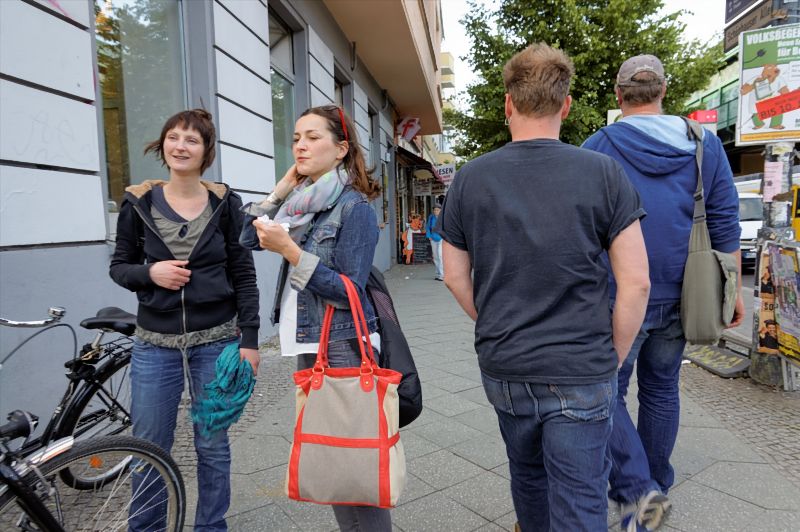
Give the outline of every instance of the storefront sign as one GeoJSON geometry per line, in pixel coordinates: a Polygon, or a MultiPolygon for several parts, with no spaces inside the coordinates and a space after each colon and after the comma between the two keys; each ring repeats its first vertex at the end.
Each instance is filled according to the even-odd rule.
{"type": "Polygon", "coordinates": [[[800,23],[744,32],[740,36],[740,94],[736,130],[736,145],[754,145],[785,141],[795,142],[800,140],[800,23]]]}
{"type": "Polygon", "coordinates": [[[419,181],[415,180],[413,183],[413,192],[415,196],[427,196],[431,195],[432,191],[432,180],[424,181],[419,181]]]}
{"type": "Polygon", "coordinates": [[[397,126],[396,132],[400,137],[409,142],[414,138],[421,128],[419,118],[413,117],[404,117],[397,126]]]}
{"type": "Polygon", "coordinates": [[[753,5],[758,0],[726,0],[725,19],[726,24],[753,5]]]}
{"type": "Polygon", "coordinates": [[[726,52],[736,47],[739,35],[745,31],[763,28],[769,24],[774,19],[772,3],[772,0],[763,0],[757,7],[736,22],[725,28],[724,33],[724,49],[726,52]]]}
{"type": "Polygon", "coordinates": [[[455,173],[455,164],[447,164],[443,165],[439,165],[434,167],[436,171],[438,177],[440,181],[446,185],[449,185],[452,181],[454,177],[455,173]]]}

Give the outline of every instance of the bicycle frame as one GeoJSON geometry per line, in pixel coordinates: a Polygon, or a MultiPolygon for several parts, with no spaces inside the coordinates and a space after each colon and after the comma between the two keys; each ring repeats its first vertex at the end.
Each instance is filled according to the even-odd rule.
{"type": "Polygon", "coordinates": [[[83,394],[92,392],[94,386],[98,385],[94,378],[97,373],[95,366],[97,357],[103,354],[102,340],[107,331],[99,330],[91,343],[84,345],[78,357],[77,346],[77,337],[74,329],[71,325],[59,322],[66,313],[65,309],[58,307],[51,307],[48,312],[50,317],[44,320],[30,321],[25,322],[10,320],[0,317],[0,325],[12,327],[35,328],[41,328],[41,330],[27,338],[21,343],[4,358],[3,363],[29,341],[40,334],[57,327],[66,327],[71,331],[74,341],[74,354],[72,360],[66,364],[69,369],[67,373],[68,385],[61,399],[55,408],[41,436],[33,439],[27,439],[20,448],[18,452],[24,455],[46,446],[51,443],[59,428],[62,417],[74,400],[80,399],[83,394]],[[91,368],[93,372],[90,376],[85,370],[81,375],[83,368],[91,368]]]}

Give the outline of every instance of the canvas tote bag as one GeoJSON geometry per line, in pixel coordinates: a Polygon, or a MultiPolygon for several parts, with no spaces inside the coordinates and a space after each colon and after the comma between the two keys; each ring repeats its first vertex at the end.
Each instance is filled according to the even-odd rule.
{"type": "Polygon", "coordinates": [[[376,363],[358,293],[349,278],[340,274],[346,288],[358,338],[362,361],[360,367],[346,368],[329,368],[327,353],[333,310],[330,304],[326,309],[317,358],[314,367],[294,373],[296,388],[296,421],[287,474],[286,491],[290,499],[326,504],[358,505],[391,508],[395,506],[406,481],[405,457],[399,437],[399,412],[398,389],[402,376],[398,371],[380,368],[376,363]]]}
{"type": "Polygon", "coordinates": [[[710,345],[718,342],[724,330],[732,322],[738,290],[738,262],[734,255],[713,250],[707,226],[702,176],[702,161],[703,157],[701,124],[685,118],[690,135],[697,143],[696,156],[698,179],[694,198],[695,202],[693,222],[689,244],[689,251],[685,267],[681,298],[681,320],[686,339],[689,343],[710,345]]]}

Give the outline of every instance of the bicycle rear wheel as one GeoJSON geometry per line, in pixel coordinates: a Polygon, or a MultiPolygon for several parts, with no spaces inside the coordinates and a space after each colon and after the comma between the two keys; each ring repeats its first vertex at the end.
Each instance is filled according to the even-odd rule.
{"type": "MultiPolygon", "coordinates": [[[[24,480],[35,490],[51,512],[68,532],[107,531],[135,529],[148,530],[181,531],[184,522],[186,503],[184,484],[177,466],[168,454],[152,443],[128,436],[110,436],[76,443],[72,449],[39,466],[39,475],[35,472],[28,473],[24,480]],[[95,480],[92,489],[77,488],[64,481],[63,470],[77,472],[84,481],[95,480]],[[120,469],[116,474],[109,474],[109,469],[120,469]]],[[[31,522],[12,497],[0,497],[0,530],[6,531],[35,529],[30,527],[31,522]]]]}
{"type": "Polygon", "coordinates": [[[94,378],[87,380],[76,396],[66,409],[56,432],[56,437],[72,436],[78,441],[104,436],[129,433],[132,423],[130,413],[131,396],[130,379],[131,340],[126,337],[104,345],[106,362],[96,368],[94,378]]]}

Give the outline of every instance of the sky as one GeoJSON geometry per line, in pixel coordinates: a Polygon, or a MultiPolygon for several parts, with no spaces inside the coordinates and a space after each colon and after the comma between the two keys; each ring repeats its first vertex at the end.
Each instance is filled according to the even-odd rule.
{"type": "MultiPolygon", "coordinates": [[[[685,14],[681,19],[687,24],[685,33],[687,40],[697,38],[704,42],[712,38],[721,39],[724,26],[725,0],[664,0],[664,14],[671,13],[681,9],[690,10],[692,14],[685,14]]],[[[466,55],[469,50],[469,41],[463,29],[458,22],[468,10],[467,0],[441,0],[443,23],[445,32],[441,50],[451,52],[455,58],[455,73],[456,91],[461,92],[475,79],[467,62],[461,60],[460,56],[466,55]]],[[[490,0],[482,0],[486,3],[495,3],[490,0]]]]}

